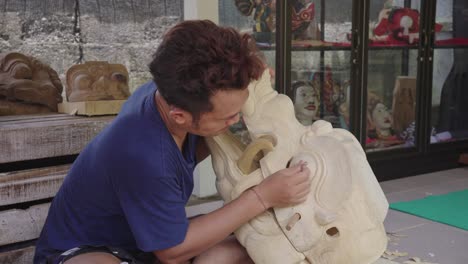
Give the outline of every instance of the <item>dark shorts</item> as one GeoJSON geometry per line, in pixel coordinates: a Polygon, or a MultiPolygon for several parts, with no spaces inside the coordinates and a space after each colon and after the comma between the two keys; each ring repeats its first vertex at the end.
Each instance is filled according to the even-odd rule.
{"type": "Polygon", "coordinates": [[[55,254],[47,258],[47,264],[61,264],[73,257],[83,254],[88,253],[95,252],[99,252],[108,253],[118,258],[122,261],[122,264],[155,264],[160,263],[152,253],[150,253],[139,251],[131,251],[120,248],[103,246],[79,246],[81,247],[76,247],[61,253],[55,254]]]}

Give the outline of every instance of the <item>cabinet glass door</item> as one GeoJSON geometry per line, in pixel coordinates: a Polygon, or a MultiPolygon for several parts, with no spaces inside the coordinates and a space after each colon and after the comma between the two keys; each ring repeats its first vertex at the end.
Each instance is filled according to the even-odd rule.
{"type": "Polygon", "coordinates": [[[417,61],[419,44],[421,19],[420,12],[420,1],[396,0],[370,0],[368,56],[367,74],[366,137],[365,147],[368,152],[415,146],[416,130],[416,109],[418,65],[417,61]]]}
{"type": "Polygon", "coordinates": [[[304,125],[310,125],[316,120],[321,119],[331,122],[334,127],[349,129],[350,97],[351,46],[352,10],[353,1],[331,0],[287,0],[291,11],[291,86],[286,89],[288,94],[293,99],[297,119],[304,125]]]}
{"type": "Polygon", "coordinates": [[[464,0],[438,0],[436,5],[435,36],[435,43],[433,43],[434,55],[432,87],[431,124],[431,143],[437,143],[468,139],[468,1],[464,0]]]}
{"type": "MultiPolygon", "coordinates": [[[[276,0],[218,0],[219,20],[219,25],[233,27],[243,33],[250,34],[255,40],[259,49],[260,50],[269,69],[273,88],[278,89],[275,83],[276,55],[276,24],[277,16],[276,5],[276,0]]],[[[251,140],[245,125],[241,118],[239,122],[231,126],[230,131],[241,140],[244,144],[248,144],[251,140]]]]}
{"type": "Polygon", "coordinates": [[[219,24],[223,26],[228,26],[233,27],[241,32],[251,34],[256,41],[258,47],[261,51],[272,75],[272,85],[276,88],[274,81],[276,50],[276,0],[263,0],[259,1],[245,0],[221,0],[218,2],[219,8],[219,24]]]}

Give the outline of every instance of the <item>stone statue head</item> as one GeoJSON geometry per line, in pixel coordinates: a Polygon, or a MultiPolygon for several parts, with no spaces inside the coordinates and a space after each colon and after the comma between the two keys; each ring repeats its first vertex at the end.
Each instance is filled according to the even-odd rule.
{"type": "Polygon", "coordinates": [[[16,52],[0,53],[0,101],[4,102],[0,110],[0,115],[30,114],[48,112],[56,112],[58,104],[62,101],[61,95],[63,88],[56,71],[38,60],[32,57],[16,52]]]}
{"type": "Polygon", "coordinates": [[[72,66],[67,72],[66,76],[67,84],[66,91],[67,101],[72,102],[88,101],[107,100],[123,100],[128,98],[130,94],[129,90],[128,81],[129,79],[128,72],[124,65],[118,64],[112,64],[102,61],[91,61],[85,63],[72,66]]]}

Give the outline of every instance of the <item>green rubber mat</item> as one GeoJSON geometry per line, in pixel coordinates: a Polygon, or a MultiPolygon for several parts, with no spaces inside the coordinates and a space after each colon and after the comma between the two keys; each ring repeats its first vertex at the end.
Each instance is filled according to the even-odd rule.
{"type": "Polygon", "coordinates": [[[466,230],[468,230],[468,188],[467,190],[459,191],[437,196],[429,196],[423,199],[403,202],[398,202],[390,204],[390,208],[396,210],[407,213],[424,218],[456,227],[466,230]]]}

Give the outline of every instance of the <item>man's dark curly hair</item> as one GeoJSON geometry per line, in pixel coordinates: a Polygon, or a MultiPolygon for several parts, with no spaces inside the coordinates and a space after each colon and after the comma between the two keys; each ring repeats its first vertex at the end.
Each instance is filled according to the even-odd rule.
{"type": "Polygon", "coordinates": [[[219,26],[208,20],[192,20],[182,22],[170,29],[165,35],[162,42],[153,56],[153,60],[149,65],[150,71],[161,95],[166,100],[168,104],[176,106],[191,113],[195,120],[199,120],[201,113],[212,111],[213,107],[209,98],[219,90],[238,89],[245,89],[251,81],[259,78],[265,68],[264,63],[260,56],[254,40],[248,34],[241,34],[233,28],[219,26]]]}

